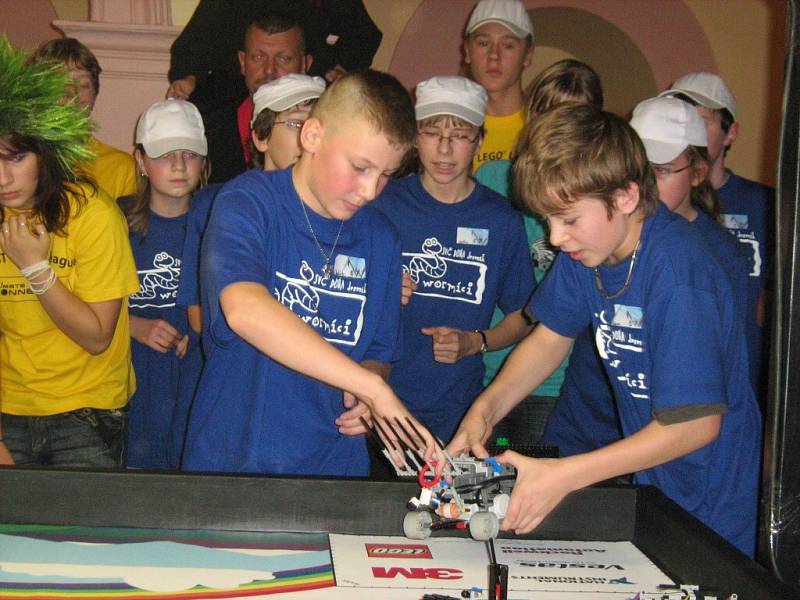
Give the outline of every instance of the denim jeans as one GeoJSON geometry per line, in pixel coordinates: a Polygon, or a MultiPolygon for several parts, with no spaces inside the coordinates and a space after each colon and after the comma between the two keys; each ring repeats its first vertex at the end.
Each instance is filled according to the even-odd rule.
{"type": "Polygon", "coordinates": [[[2,414],[2,431],[5,442],[17,465],[34,465],[85,468],[119,468],[124,467],[127,409],[115,409],[105,410],[89,408],[82,408],[71,412],[45,416],[23,416],[2,414]]]}

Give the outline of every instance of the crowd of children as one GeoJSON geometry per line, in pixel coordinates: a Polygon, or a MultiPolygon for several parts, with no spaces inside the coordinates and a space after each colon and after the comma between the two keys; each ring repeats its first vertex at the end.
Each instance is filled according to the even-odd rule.
{"type": "MultiPolygon", "coordinates": [[[[463,50],[470,77],[436,76],[417,84],[413,98],[392,75],[368,70],[345,74],[332,83],[303,74],[311,55],[268,76],[240,57],[250,92],[243,129],[253,169],[223,184],[207,184],[211,165],[203,120],[193,103],[172,98],[152,104],[138,119],[132,157],[104,145],[92,137],[90,113],[99,88],[100,66],[77,40],[56,40],[27,55],[0,41],[0,463],[313,475],[376,475],[363,434],[368,423],[409,424],[379,430],[390,441],[416,431],[428,459],[444,467],[442,448],[484,456],[493,436],[558,445],[562,458],[542,461],[507,451],[498,458],[517,467],[518,477],[502,528],[520,533],[533,529],[572,490],[623,475],[656,487],[748,555],[754,552],[762,423],[758,402],[772,240],[770,191],[725,169],[725,154],[738,134],[734,96],[717,75],[693,72],[635,108],[630,122],[604,111],[601,79],[587,64],[562,60],[541,73],[525,96],[520,78],[533,53],[533,25],[519,0],[479,0],[466,26],[463,50]]],[[[273,34],[297,38],[294,20],[273,34]]],[[[270,28],[263,24],[247,32],[268,41],[270,28]]]]}

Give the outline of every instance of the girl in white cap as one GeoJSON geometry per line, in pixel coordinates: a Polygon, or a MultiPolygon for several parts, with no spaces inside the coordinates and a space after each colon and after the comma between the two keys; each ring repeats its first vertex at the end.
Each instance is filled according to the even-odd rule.
{"type": "Polygon", "coordinates": [[[202,362],[197,335],[189,328],[187,310],[175,304],[182,270],[181,256],[192,194],[208,178],[207,145],[201,115],[194,105],[181,99],[153,103],[141,116],[137,126],[135,156],[139,170],[139,192],[134,196],[120,198],[119,203],[128,219],[131,243],[141,283],[141,289],[129,298],[133,363],[139,385],[131,401],[129,422],[128,467],[154,469],[177,467],[182,439],[182,426],[199,374],[202,362]],[[174,436],[170,427],[175,422],[174,436]]]}

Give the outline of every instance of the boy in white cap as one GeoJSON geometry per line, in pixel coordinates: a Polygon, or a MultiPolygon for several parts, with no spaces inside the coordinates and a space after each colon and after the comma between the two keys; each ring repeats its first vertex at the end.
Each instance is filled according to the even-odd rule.
{"type": "Polygon", "coordinates": [[[534,37],[532,24],[523,4],[518,0],[481,0],[475,7],[467,24],[463,46],[464,60],[469,67],[471,77],[486,89],[488,96],[484,128],[486,132],[483,143],[473,159],[473,170],[477,170],[485,161],[511,159],[517,139],[524,124],[524,94],[522,88],[522,74],[532,61],[534,37]]]}
{"type": "Polygon", "coordinates": [[[260,86],[253,97],[254,107],[254,115],[251,124],[254,163],[266,171],[286,168],[297,161],[300,155],[299,133],[315,102],[325,90],[324,78],[292,73],[260,86]]]}
{"type": "Polygon", "coordinates": [[[752,302],[758,302],[758,336],[752,340],[751,355],[757,385],[763,388],[765,369],[761,367],[764,343],[763,334],[768,300],[764,290],[770,290],[772,274],[772,258],[774,239],[774,189],[757,182],[738,176],[725,166],[726,154],[739,134],[736,99],[720,75],[704,72],[688,73],[674,82],[671,88],[659,95],[679,98],[695,106],[705,123],[708,138],[709,180],[716,191],[722,214],[723,223],[745,247],[750,257],[750,280],[749,293],[752,302]]]}
{"type": "MultiPolygon", "coordinates": [[[[300,131],[314,104],[325,89],[324,79],[301,74],[292,73],[261,85],[254,95],[254,114],[251,124],[250,152],[253,158],[254,167],[268,171],[288,168],[298,160],[301,150],[299,138],[300,131]]],[[[184,271],[177,299],[177,304],[189,307],[190,319],[194,331],[200,334],[202,323],[198,270],[201,239],[206,227],[213,200],[222,185],[212,184],[202,190],[194,200],[186,234],[182,258],[184,271]]]]}
{"type": "Polygon", "coordinates": [[[400,231],[404,270],[416,285],[410,304],[402,310],[403,353],[390,374],[389,383],[415,416],[421,417],[442,440],[449,440],[468,406],[481,391],[484,369],[482,354],[488,350],[505,347],[521,339],[531,328],[521,312],[534,288],[533,272],[527,249],[527,241],[521,217],[501,195],[475,182],[469,175],[473,155],[481,142],[486,100],[485,89],[464,77],[435,77],[418,84],[416,105],[417,133],[415,145],[421,164],[421,172],[390,183],[375,204],[400,231]],[[495,304],[500,306],[507,316],[497,326],[488,329],[495,304]]]}

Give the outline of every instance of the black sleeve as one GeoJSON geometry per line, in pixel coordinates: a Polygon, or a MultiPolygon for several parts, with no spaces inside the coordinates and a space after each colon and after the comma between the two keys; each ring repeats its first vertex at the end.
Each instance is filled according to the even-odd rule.
{"type": "Polygon", "coordinates": [[[314,13],[314,22],[307,23],[308,42],[309,50],[314,58],[311,73],[321,75],[338,64],[348,71],[363,69],[370,66],[382,39],[382,34],[367,12],[362,0],[323,0],[316,11],[312,9],[308,13],[314,13]],[[333,46],[327,42],[330,35],[338,38],[333,46]]]}
{"type": "Polygon", "coordinates": [[[200,0],[192,16],[181,33],[171,46],[171,58],[168,78],[170,82],[193,74],[201,83],[211,71],[230,70],[238,73],[238,63],[237,52],[243,44],[244,32],[251,16],[247,3],[231,2],[224,0],[200,0]]]}

